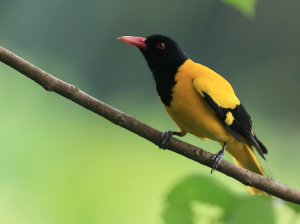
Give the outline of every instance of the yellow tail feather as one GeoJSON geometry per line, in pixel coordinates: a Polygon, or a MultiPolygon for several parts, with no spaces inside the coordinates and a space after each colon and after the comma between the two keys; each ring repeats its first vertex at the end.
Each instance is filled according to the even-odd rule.
{"type": "MultiPolygon", "coordinates": [[[[261,175],[266,176],[263,171],[251,147],[246,143],[247,144],[239,143],[232,145],[227,145],[230,147],[226,147],[226,149],[233,157],[235,164],[246,169],[261,175]]],[[[252,194],[261,194],[263,193],[271,197],[275,197],[274,196],[269,194],[270,193],[263,192],[263,191],[253,187],[247,186],[248,191],[252,194]]]]}

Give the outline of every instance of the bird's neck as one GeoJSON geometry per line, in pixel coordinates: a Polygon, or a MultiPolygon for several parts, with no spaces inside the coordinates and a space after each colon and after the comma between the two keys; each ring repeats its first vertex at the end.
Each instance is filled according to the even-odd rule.
{"type": "Polygon", "coordinates": [[[182,64],[173,64],[167,65],[165,64],[161,66],[150,67],[151,70],[156,84],[156,89],[161,100],[164,105],[170,107],[172,99],[173,99],[172,94],[172,90],[173,88],[176,84],[175,77],[179,67],[185,62],[183,60],[182,64]]]}

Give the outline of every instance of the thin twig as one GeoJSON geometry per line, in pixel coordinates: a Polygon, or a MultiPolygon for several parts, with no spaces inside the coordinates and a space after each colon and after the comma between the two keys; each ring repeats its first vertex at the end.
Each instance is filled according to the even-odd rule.
{"type": "MultiPolygon", "coordinates": [[[[160,145],[161,132],[143,123],[132,116],[126,114],[90,96],[82,91],[77,87],[62,81],[40,69],[21,58],[9,51],[1,47],[0,48],[0,60],[4,63],[33,80],[47,90],[55,92],[69,99],[83,107],[105,118],[113,123],[122,127],[148,140],[158,146],[160,145]]],[[[251,186],[257,188],[284,200],[300,204],[300,192],[296,190],[280,184],[272,179],[267,177],[264,177],[235,165],[223,159],[218,166],[217,170],[237,180],[247,186],[251,186]]],[[[191,159],[208,167],[213,167],[210,163],[213,154],[210,153],[200,148],[191,145],[174,138],[171,144],[166,148],[172,151],[191,159]]]]}

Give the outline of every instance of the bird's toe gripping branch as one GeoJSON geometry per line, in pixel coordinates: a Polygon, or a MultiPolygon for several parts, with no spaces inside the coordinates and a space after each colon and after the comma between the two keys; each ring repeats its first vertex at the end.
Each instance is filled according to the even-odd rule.
{"type": "Polygon", "coordinates": [[[171,144],[172,140],[172,136],[175,135],[179,136],[180,137],[184,136],[182,134],[182,133],[174,131],[169,130],[164,132],[163,133],[161,137],[161,146],[158,148],[165,149],[166,149],[166,145],[167,147],[166,142],[168,138],[169,140],[169,144],[171,144]]]}
{"type": "Polygon", "coordinates": [[[221,150],[212,157],[211,161],[213,162],[213,166],[211,172],[212,174],[213,172],[213,171],[217,169],[218,166],[224,155],[225,150],[226,146],[226,145],[225,141],[224,144],[221,150]]]}

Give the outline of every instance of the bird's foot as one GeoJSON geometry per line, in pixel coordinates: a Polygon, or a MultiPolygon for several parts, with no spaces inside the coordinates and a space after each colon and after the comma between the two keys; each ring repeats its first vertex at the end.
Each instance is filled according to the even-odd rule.
{"type": "Polygon", "coordinates": [[[213,168],[212,166],[211,175],[215,169],[216,170],[218,166],[224,155],[225,150],[226,146],[226,143],[225,142],[221,150],[213,156],[211,160],[213,163],[213,168]]]}
{"type": "Polygon", "coordinates": [[[183,135],[179,132],[169,130],[164,132],[163,133],[161,137],[161,144],[159,148],[164,149],[166,149],[166,145],[167,147],[166,142],[168,138],[169,140],[169,144],[171,144],[172,140],[172,136],[174,135],[181,136],[183,135]]]}

